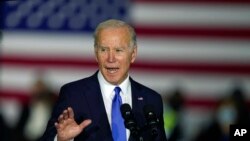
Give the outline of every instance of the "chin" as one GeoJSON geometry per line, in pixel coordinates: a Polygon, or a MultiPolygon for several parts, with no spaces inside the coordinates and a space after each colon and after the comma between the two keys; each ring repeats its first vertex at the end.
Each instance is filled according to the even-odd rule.
{"type": "Polygon", "coordinates": [[[116,81],[108,79],[110,80],[108,82],[114,85],[117,85],[119,83],[116,81]]]}

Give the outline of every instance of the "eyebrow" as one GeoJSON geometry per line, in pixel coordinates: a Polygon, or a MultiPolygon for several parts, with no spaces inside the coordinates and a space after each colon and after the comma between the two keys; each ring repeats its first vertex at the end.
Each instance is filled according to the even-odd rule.
{"type": "MultiPolygon", "coordinates": [[[[126,49],[127,47],[124,47],[124,46],[117,46],[117,47],[114,47],[114,49],[126,49]]],[[[98,46],[99,48],[110,48],[108,46],[98,46]]],[[[128,47],[129,48],[129,47],[128,47]]]]}

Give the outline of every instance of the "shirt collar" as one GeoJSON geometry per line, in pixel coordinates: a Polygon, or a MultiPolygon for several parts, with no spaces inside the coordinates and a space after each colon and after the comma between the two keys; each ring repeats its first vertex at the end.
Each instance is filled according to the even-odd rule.
{"type": "MultiPolygon", "coordinates": [[[[98,80],[100,84],[101,89],[104,96],[107,97],[113,98],[112,92],[113,94],[114,89],[117,85],[110,84],[111,83],[107,82],[101,72],[99,70],[98,75],[98,80]]],[[[129,79],[129,74],[126,79],[119,85],[118,86],[121,88],[121,93],[119,94],[123,95],[127,94],[129,91],[129,86],[131,85],[129,79]]]]}

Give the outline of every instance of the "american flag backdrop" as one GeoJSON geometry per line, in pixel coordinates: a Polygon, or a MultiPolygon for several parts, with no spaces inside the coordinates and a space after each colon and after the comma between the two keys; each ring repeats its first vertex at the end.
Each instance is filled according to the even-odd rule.
{"type": "MultiPolygon", "coordinates": [[[[240,82],[248,100],[250,100],[250,0],[130,0],[17,0],[1,2],[1,26],[2,30],[1,43],[1,53],[0,94],[1,105],[8,104],[15,99],[25,102],[35,79],[42,73],[44,79],[56,92],[65,83],[92,75],[97,69],[97,64],[94,55],[92,32],[98,23],[109,18],[114,18],[124,20],[130,23],[135,27],[138,38],[138,57],[131,70],[130,75],[136,80],[150,87],[164,95],[176,87],[181,87],[185,97],[187,109],[185,118],[188,135],[194,134],[196,127],[188,125],[197,125],[208,118],[209,111],[217,99],[229,93],[236,82],[240,82]]],[[[12,115],[17,112],[4,111],[11,122],[15,120],[12,115]]]]}

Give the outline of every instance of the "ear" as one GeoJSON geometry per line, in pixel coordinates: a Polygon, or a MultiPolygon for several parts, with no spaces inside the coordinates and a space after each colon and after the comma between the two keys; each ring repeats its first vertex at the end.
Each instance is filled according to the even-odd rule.
{"type": "Polygon", "coordinates": [[[137,46],[134,46],[132,51],[131,62],[132,64],[134,62],[137,56],[137,46]]]}
{"type": "Polygon", "coordinates": [[[94,47],[94,50],[96,62],[98,62],[98,51],[97,47],[94,47]]]}

